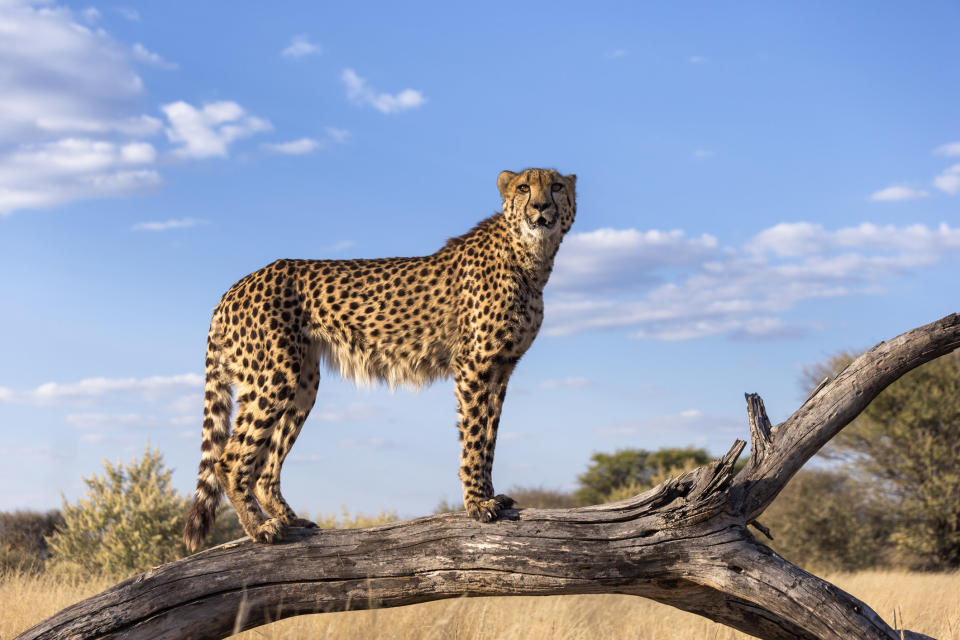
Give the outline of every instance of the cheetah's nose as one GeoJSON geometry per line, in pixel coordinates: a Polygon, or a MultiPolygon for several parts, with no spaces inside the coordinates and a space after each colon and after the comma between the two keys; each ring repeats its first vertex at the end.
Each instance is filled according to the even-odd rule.
{"type": "Polygon", "coordinates": [[[531,206],[538,211],[542,212],[547,209],[551,206],[551,202],[540,202],[536,203],[532,203],[531,206]]]}

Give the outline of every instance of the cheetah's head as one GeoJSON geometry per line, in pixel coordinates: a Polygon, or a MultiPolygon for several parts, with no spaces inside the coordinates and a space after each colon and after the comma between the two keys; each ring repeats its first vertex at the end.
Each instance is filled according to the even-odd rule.
{"type": "Polygon", "coordinates": [[[531,241],[551,240],[557,243],[573,224],[576,211],[575,186],[577,177],[572,174],[565,176],[554,170],[531,168],[518,173],[503,170],[498,177],[498,187],[503,200],[503,212],[513,231],[521,237],[531,241]]]}

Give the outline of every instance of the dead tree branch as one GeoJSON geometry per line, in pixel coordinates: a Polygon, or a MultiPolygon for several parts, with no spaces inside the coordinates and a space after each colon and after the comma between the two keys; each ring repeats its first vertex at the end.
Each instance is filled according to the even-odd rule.
{"type": "MultiPolygon", "coordinates": [[[[21,635],[20,639],[111,638],[221,638],[238,626],[247,629],[283,617],[309,613],[396,606],[461,596],[621,593],[651,598],[769,640],[805,640],[894,639],[902,637],[861,601],[788,562],[756,540],[748,529],[803,464],[857,415],[886,386],[915,367],[960,347],[960,316],[954,314],[875,346],[817,391],[785,422],[771,426],[759,396],[747,395],[752,448],[748,465],[735,476],[732,467],[747,443],[737,440],[724,457],[623,502],[575,509],[510,511],[504,521],[480,524],[460,513],[440,515],[360,530],[295,530],[282,545],[256,545],[246,540],[223,545],[139,575],[64,610],[21,635]]],[[[925,638],[921,634],[902,632],[904,638],[925,638]]]]}

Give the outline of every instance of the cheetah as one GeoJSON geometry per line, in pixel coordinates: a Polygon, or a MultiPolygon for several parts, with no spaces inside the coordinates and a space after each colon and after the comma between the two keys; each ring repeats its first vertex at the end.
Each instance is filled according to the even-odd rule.
{"type": "Polygon", "coordinates": [[[574,223],[576,177],[547,169],[527,169],[519,173],[504,171],[497,177],[503,208],[429,256],[352,260],[281,259],[241,279],[226,292],[214,310],[207,341],[204,418],[196,495],[185,521],[184,540],[190,551],[199,548],[211,528],[222,491],[228,496],[246,533],[257,543],[278,543],[289,527],[316,526],[295,514],[280,493],[280,470],[315,401],[322,366],[360,384],[383,383],[417,388],[440,378],[454,377],[461,448],[459,472],[466,511],[475,520],[490,522],[515,503],[509,496],[494,494],[491,472],[501,410],[510,374],[537,334],[543,318],[543,291],[563,237],[574,223]],[[229,428],[234,392],[237,406],[232,433],[229,428]]]}

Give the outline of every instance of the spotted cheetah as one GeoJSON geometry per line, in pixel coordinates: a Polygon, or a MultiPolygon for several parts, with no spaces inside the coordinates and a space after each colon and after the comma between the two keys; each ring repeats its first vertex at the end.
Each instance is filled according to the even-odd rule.
{"type": "Polygon", "coordinates": [[[195,498],[185,521],[184,540],[190,550],[200,547],[212,525],[222,490],[226,492],[246,533],[258,543],[279,542],[288,526],[315,526],[295,515],[280,493],[280,469],[315,401],[322,365],[357,383],[381,382],[418,387],[447,376],[454,377],[462,449],[459,472],[467,514],[486,523],[514,504],[510,497],[494,494],[491,478],[495,441],[508,378],[540,329],[543,313],[542,294],[563,236],[574,222],[576,176],[545,169],[527,169],[520,173],[504,171],[497,178],[503,209],[430,256],[358,260],[279,260],[241,279],[227,291],[213,312],[207,344],[202,452],[195,498]],[[234,389],[238,405],[231,435],[229,428],[234,389]]]}

